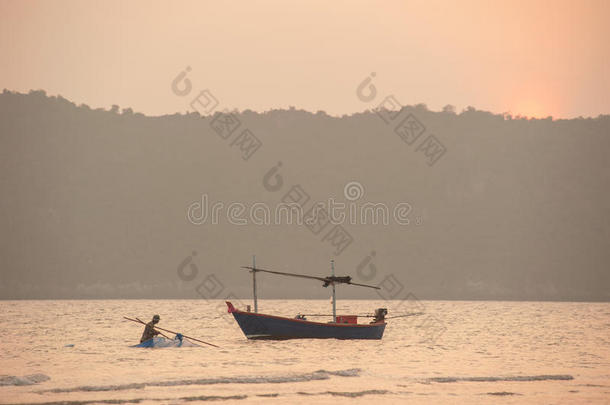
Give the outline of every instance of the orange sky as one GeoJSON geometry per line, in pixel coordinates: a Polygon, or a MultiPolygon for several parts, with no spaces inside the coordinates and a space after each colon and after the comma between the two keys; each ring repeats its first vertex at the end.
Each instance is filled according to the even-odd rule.
{"type": "Polygon", "coordinates": [[[355,87],[372,72],[376,73],[374,83],[381,96],[392,94],[403,104],[425,103],[435,111],[450,103],[460,110],[469,105],[485,110],[533,116],[576,117],[610,113],[609,57],[610,53],[610,1],[394,1],[372,2],[350,1],[233,1],[229,2],[113,1],[0,1],[0,87],[23,92],[38,88],[96,108],[116,104],[152,115],[186,111],[190,102],[171,93],[170,85],[175,76],[188,65],[192,68],[190,75],[195,90],[209,88],[224,108],[264,110],[291,106],[334,114],[349,113],[375,107],[356,98],[355,87]]]}

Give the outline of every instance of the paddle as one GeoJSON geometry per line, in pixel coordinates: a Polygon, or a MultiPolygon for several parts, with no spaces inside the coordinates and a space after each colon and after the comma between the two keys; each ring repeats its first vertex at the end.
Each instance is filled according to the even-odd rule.
{"type": "MultiPolygon", "coordinates": [[[[145,325],[147,324],[138,318],[134,319],[132,319],[127,317],[123,317],[126,319],[137,323],[141,323],[141,324],[145,325]]],[[[159,332],[162,336],[168,339],[172,339],[166,335],[161,332],[159,332]]]]}
{"type": "MultiPolygon", "coordinates": [[[[168,336],[159,331],[159,335],[160,334],[164,337],[168,339],[171,339],[168,336]]],[[[147,324],[141,320],[140,319],[136,317],[135,319],[139,322],[145,325],[147,324]]],[[[154,327],[153,328],[154,330],[154,327]]]]}
{"type": "MultiPolygon", "coordinates": [[[[219,348],[219,346],[203,341],[202,340],[187,336],[188,335],[181,335],[185,338],[201,343],[215,347],[219,348]]],[[[160,330],[170,333],[174,334],[178,333],[170,330],[155,326],[154,328],[160,330]]],[[[135,322],[143,324],[145,324],[144,322],[136,318],[137,319],[132,319],[124,316],[125,319],[135,322]]]]}

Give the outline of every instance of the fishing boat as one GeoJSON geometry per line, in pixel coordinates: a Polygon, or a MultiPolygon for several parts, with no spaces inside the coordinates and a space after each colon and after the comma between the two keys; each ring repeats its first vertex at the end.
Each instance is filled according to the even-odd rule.
{"type": "Polygon", "coordinates": [[[382,339],[386,324],[385,319],[388,309],[382,308],[376,309],[374,315],[363,315],[374,319],[369,323],[358,323],[358,315],[336,315],[336,285],[341,284],[377,289],[380,287],[351,282],[352,278],[348,276],[335,276],[334,261],[331,261],[331,276],[319,277],[293,273],[282,272],[257,268],[253,259],[253,265],[241,267],[252,272],[254,312],[250,312],[249,305],[246,311],[235,308],[231,302],[226,301],[228,311],[234,317],[247,339],[268,339],[273,340],[309,338],[362,339],[382,339]],[[307,320],[306,316],[315,316],[313,315],[299,314],[294,318],[258,313],[256,276],[258,272],[321,281],[324,287],[332,286],[332,316],[332,320],[328,322],[318,322],[307,320]]]}
{"type": "Polygon", "coordinates": [[[171,339],[163,337],[154,337],[131,347],[144,348],[156,348],[179,347],[199,347],[199,345],[193,343],[185,339],[181,335],[177,335],[174,339],[171,339]]]}

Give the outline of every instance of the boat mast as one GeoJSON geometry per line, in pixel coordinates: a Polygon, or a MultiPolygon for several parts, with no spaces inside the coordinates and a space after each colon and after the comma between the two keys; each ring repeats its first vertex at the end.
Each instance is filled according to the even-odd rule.
{"type": "Polygon", "coordinates": [[[256,276],[255,255],[253,255],[252,273],[253,281],[253,291],[254,309],[254,313],[258,313],[257,297],[256,276]]]}
{"type": "Polygon", "coordinates": [[[334,260],[331,260],[331,266],[332,276],[320,277],[301,274],[292,273],[269,270],[268,269],[256,268],[255,263],[255,257],[253,254],[253,266],[243,266],[241,267],[252,272],[253,282],[254,313],[258,313],[256,279],[256,273],[261,272],[294,277],[317,280],[323,283],[323,287],[327,287],[332,284],[332,298],[333,322],[336,323],[336,289],[335,284],[345,284],[376,289],[380,289],[381,287],[351,282],[351,276],[347,276],[335,277],[334,260]]]}
{"type": "MultiPolygon", "coordinates": [[[[333,319],[333,323],[336,323],[336,297],[335,284],[336,283],[332,282],[332,307],[333,319]]],[[[333,278],[335,275],[334,260],[331,260],[331,274],[333,278]]]]}

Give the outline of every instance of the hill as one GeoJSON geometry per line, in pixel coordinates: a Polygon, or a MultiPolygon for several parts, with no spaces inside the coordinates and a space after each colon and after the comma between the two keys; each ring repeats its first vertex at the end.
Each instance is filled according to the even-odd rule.
{"type": "MultiPolygon", "coordinates": [[[[441,299],[610,300],[610,116],[565,120],[517,118],[469,109],[461,113],[428,111],[424,106],[408,106],[397,112],[383,112],[388,124],[375,111],[336,117],[294,109],[201,116],[197,113],[151,117],[114,107],[109,111],[78,106],[61,97],[50,97],[40,90],[21,95],[5,90],[0,96],[0,258],[0,298],[172,298],[250,296],[250,277],[238,266],[249,264],[255,252],[259,266],[326,275],[331,257],[337,261],[337,274],[350,274],[362,282],[386,285],[386,297],[403,298],[408,291],[420,298],[441,299]],[[231,224],[226,215],[232,202],[243,204],[250,213],[255,202],[275,206],[299,190],[308,194],[307,208],[315,201],[334,201],[347,204],[382,203],[391,208],[408,202],[408,226],[391,219],[387,225],[342,223],[350,243],[341,243],[327,232],[333,225],[317,233],[303,225],[274,224],[258,225],[248,217],[246,225],[231,224]],[[201,197],[223,206],[218,224],[202,220],[201,197]],[[346,198],[344,187],[356,181],[362,194],[356,201],[346,198]],[[421,131],[395,130],[398,121],[420,125],[421,131]],[[425,148],[431,140],[440,142],[443,153],[425,148]],[[401,283],[402,291],[387,287],[393,282],[401,283]]],[[[328,297],[328,291],[293,280],[263,278],[259,297],[328,297]]],[[[371,291],[341,289],[340,297],[377,298],[371,291]]]]}

